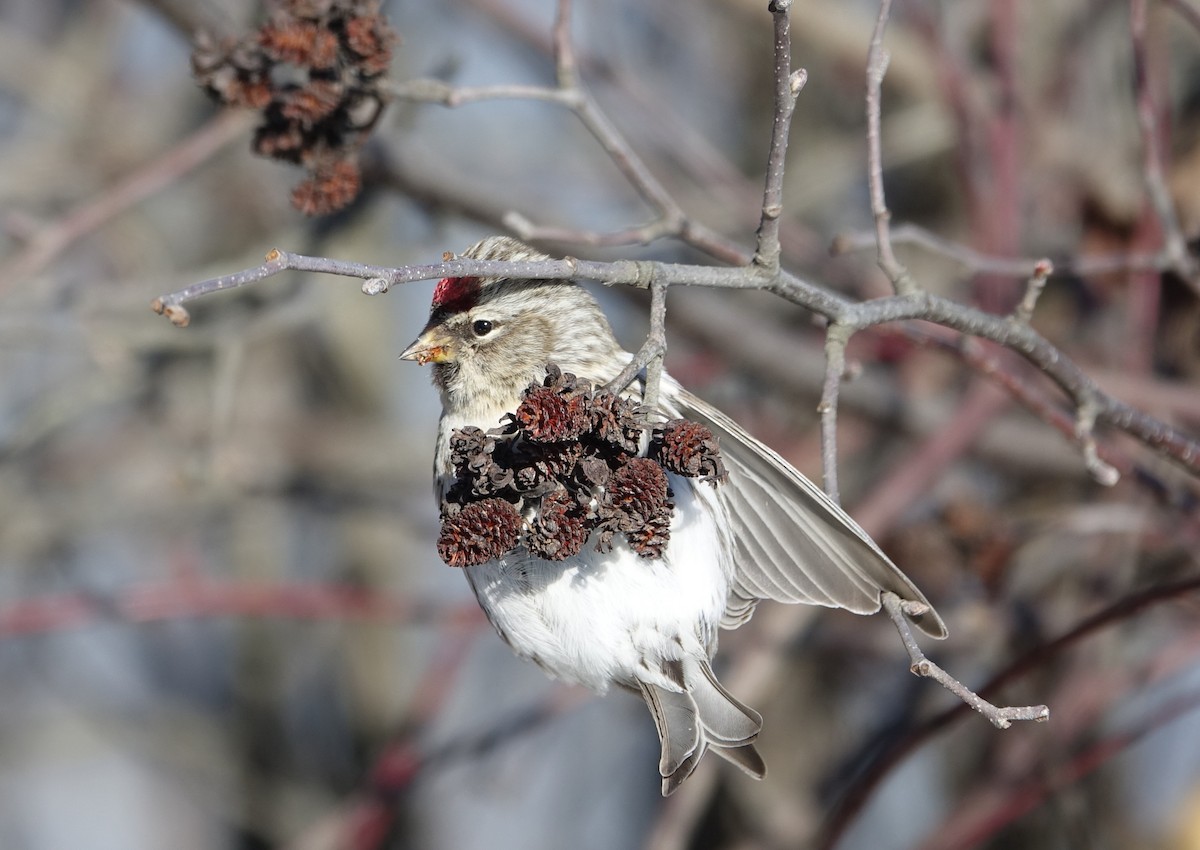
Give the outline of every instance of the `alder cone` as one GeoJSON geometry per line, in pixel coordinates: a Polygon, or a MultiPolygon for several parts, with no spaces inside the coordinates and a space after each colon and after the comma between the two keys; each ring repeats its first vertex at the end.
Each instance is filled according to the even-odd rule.
{"type": "Polygon", "coordinates": [[[674,508],[666,472],[718,481],[726,478],[714,435],[706,426],[678,418],[655,429],[645,458],[638,456],[646,428],[634,403],[603,388],[599,390],[550,364],[544,381],[527,386],[515,411],[505,417],[502,426],[486,431],[470,425],[451,433],[449,459],[456,477],[443,498],[439,553],[450,566],[470,566],[503,556],[523,544],[533,556],[563,562],[581,552],[594,530],[596,550],[609,552],[615,535],[623,535],[634,552],[643,558],[661,558],[668,543],[674,508]]]}
{"type": "Polygon", "coordinates": [[[514,549],[519,542],[522,523],[521,516],[510,502],[495,497],[467,504],[451,516],[444,518],[437,545],[438,552],[444,562],[453,567],[464,567],[478,565],[503,556],[514,549]]]}

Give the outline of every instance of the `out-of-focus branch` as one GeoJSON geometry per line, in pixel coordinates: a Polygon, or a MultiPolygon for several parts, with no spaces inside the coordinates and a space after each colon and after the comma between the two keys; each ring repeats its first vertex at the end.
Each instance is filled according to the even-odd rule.
{"type": "Polygon", "coordinates": [[[644,225],[608,233],[542,227],[515,210],[505,215],[505,224],[524,240],[570,241],[591,245],[613,245],[646,243],[665,236],[699,235],[698,247],[703,247],[703,230],[689,227],[685,213],[583,86],[579,78],[573,43],[570,36],[571,0],[560,0],[552,37],[558,87],[496,85],[484,87],[455,87],[438,80],[418,79],[388,86],[387,92],[390,97],[403,100],[438,103],[452,108],[480,101],[502,99],[530,99],[555,103],[572,111],[597,142],[628,183],[656,214],[656,219],[644,225]]]}
{"type": "MultiPolygon", "coordinates": [[[[1200,578],[1191,578],[1143,591],[1124,598],[1085,619],[1069,631],[1052,640],[1030,649],[997,673],[979,690],[979,694],[990,695],[1042,666],[1048,661],[1099,631],[1121,624],[1152,607],[1178,600],[1200,591],[1200,578]]],[[[846,827],[854,820],[887,775],[911,753],[967,715],[972,706],[962,703],[947,709],[909,730],[858,775],[852,787],[847,790],[829,813],[816,846],[824,850],[834,847],[846,827]]]]}
{"type": "Polygon", "coordinates": [[[222,617],[245,617],[308,620],[361,620],[414,624],[436,622],[483,623],[478,607],[473,604],[448,607],[407,597],[397,597],[359,588],[321,583],[267,583],[189,578],[135,585],[111,595],[63,594],[13,601],[0,608],[0,636],[9,637],[63,631],[111,619],[137,624],[188,619],[208,619],[222,617]]]}
{"type": "Polygon", "coordinates": [[[249,126],[248,117],[229,110],[219,114],[191,135],[160,156],[140,167],[100,194],[81,203],[59,218],[27,235],[24,249],[0,270],[0,291],[6,290],[13,284],[38,273],[74,243],[96,230],[130,208],[172,185],[181,177],[208,161],[228,145],[245,134],[249,126]]]}
{"type": "Polygon", "coordinates": [[[142,4],[155,10],[190,38],[200,32],[204,32],[219,40],[229,35],[229,23],[226,15],[207,0],[141,0],[142,4]]]}
{"type": "Polygon", "coordinates": [[[1173,9],[1188,23],[1197,30],[1200,31],[1200,9],[1187,0],[1163,0],[1164,4],[1173,9]]]}
{"type": "Polygon", "coordinates": [[[1147,54],[1147,0],[1130,0],[1130,28],[1133,51],[1135,97],[1138,122],[1142,140],[1143,176],[1148,196],[1163,231],[1164,253],[1171,269],[1200,296],[1200,268],[1188,251],[1187,244],[1165,180],[1162,158],[1163,144],[1150,64],[1147,54]]]}
{"type": "MultiPolygon", "coordinates": [[[[944,238],[917,225],[905,222],[890,229],[891,244],[913,246],[953,261],[969,273],[1026,278],[1033,276],[1044,259],[1034,258],[1010,258],[994,256],[944,238]]],[[[1087,276],[1119,272],[1148,271],[1163,271],[1170,267],[1170,261],[1164,252],[1150,254],[1122,253],[1109,256],[1089,256],[1061,259],[1054,262],[1055,271],[1087,276]]],[[[835,254],[874,249],[877,244],[875,232],[841,233],[832,242],[831,249],[835,254]]]]}
{"type": "Polygon", "coordinates": [[[887,206],[883,184],[881,125],[881,89],[890,56],[883,47],[883,39],[890,14],[891,0],[882,0],[871,39],[867,60],[867,84],[865,101],[866,105],[868,163],[867,171],[878,260],[878,264],[893,284],[897,293],[902,295],[914,292],[915,285],[907,271],[897,260],[892,245],[890,227],[891,214],[887,206]]]}
{"type": "Polygon", "coordinates": [[[920,850],[951,850],[955,848],[983,846],[1002,829],[1035,809],[1062,789],[1070,787],[1108,762],[1148,735],[1200,708],[1200,692],[1193,691],[1170,700],[1147,716],[1119,731],[1089,741],[1064,763],[1047,770],[1043,764],[1033,764],[1025,774],[998,795],[993,788],[981,796],[989,797],[989,803],[978,806],[966,805],[931,832],[930,837],[920,846],[920,850]]]}

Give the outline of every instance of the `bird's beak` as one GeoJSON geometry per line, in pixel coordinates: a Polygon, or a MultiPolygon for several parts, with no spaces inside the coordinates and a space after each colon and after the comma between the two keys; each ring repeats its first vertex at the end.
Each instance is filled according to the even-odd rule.
{"type": "Polygon", "coordinates": [[[432,363],[443,363],[454,359],[456,353],[453,348],[452,340],[437,328],[426,328],[417,339],[400,354],[401,359],[414,360],[421,365],[432,363]]]}

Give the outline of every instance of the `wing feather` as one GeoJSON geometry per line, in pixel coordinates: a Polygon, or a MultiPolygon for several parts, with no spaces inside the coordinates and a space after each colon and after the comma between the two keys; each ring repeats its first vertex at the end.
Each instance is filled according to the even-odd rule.
{"type": "MultiPolygon", "coordinates": [[[[867,614],[880,610],[882,591],[889,590],[904,599],[929,605],[923,594],[885,555],[858,524],[814,484],[763,443],[754,438],[724,414],[664,376],[662,404],[673,413],[708,425],[716,436],[731,480],[718,490],[727,501],[735,540],[735,564],[723,627],[735,627],[748,620],[758,599],[815,604],[867,614]]],[[[946,637],[946,627],[931,606],[924,615],[914,618],[915,625],[934,638],[946,637]]]]}

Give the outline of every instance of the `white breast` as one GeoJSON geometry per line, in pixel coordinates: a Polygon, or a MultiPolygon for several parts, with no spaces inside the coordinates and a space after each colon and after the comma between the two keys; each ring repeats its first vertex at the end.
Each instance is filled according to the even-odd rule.
{"type": "Polygon", "coordinates": [[[522,548],[502,559],[466,569],[467,577],[483,609],[502,637],[518,654],[533,660],[556,677],[604,692],[612,682],[633,686],[637,678],[673,690],[678,689],[661,669],[662,662],[688,656],[711,657],[725,604],[731,570],[726,560],[730,551],[723,505],[712,485],[670,475],[676,508],[665,558],[645,559],[633,553],[618,534],[608,554],[595,553],[593,539],[576,558],[557,563],[530,557],[522,548]]]}

